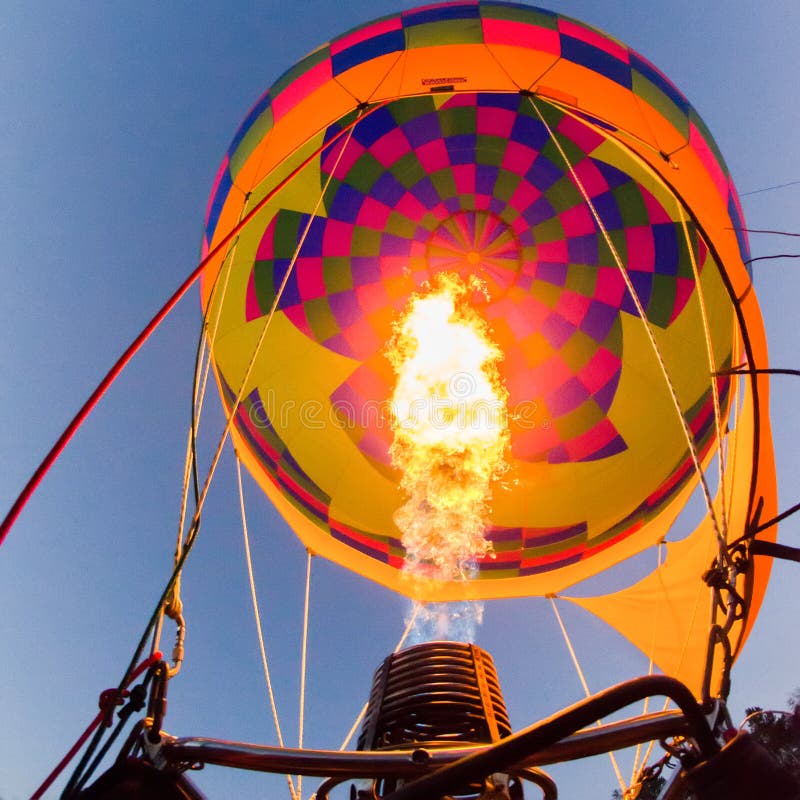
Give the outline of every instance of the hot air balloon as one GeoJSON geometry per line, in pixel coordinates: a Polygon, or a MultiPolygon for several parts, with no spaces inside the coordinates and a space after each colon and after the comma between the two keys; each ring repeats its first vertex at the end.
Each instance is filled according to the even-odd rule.
{"type": "Polygon", "coordinates": [[[203,276],[203,302],[213,333],[214,367],[240,457],[308,549],[386,586],[427,601],[556,594],[672,536],[662,565],[633,585],[610,595],[573,598],[623,633],[661,668],[705,699],[725,693],[730,665],[746,637],[765,587],[769,564],[745,555],[760,521],[774,517],[776,505],[765,379],[751,372],[767,365],[764,335],[747,268],[748,252],[735,188],[710,133],[681,92],[645,58],[591,28],[553,13],[512,4],[487,2],[420,8],[364,26],[311,53],[262,96],[239,129],[220,168],[206,218],[205,254],[243,218],[250,220],[232,244],[218,253],[203,276]],[[385,351],[394,323],[415,292],[442,272],[480,277],[486,289],[472,300],[504,356],[498,368],[508,395],[511,485],[493,492],[487,537],[493,550],[477,559],[472,580],[403,580],[408,555],[396,525],[400,494],[385,409],[393,385],[385,351]],[[698,486],[708,511],[694,530],[672,525],[698,486]],[[693,610],[721,599],[712,619],[693,610]]]}
{"type": "MultiPolygon", "coordinates": [[[[646,59],[590,27],[541,9],[493,2],[426,7],[363,26],[316,50],[279,79],[258,101],[237,133],[220,168],[207,212],[204,254],[244,218],[250,218],[232,244],[218,252],[203,275],[202,298],[213,336],[214,367],[241,459],[308,549],[393,589],[428,601],[555,594],[671,536],[663,566],[624,593],[576,600],[622,631],[665,670],[701,693],[708,636],[708,616],[690,613],[713,590],[698,579],[734,542],[746,546],[754,526],[776,514],[766,378],[734,373],[767,365],[763,329],[745,262],[749,257],[736,190],[711,135],[681,92],[646,59]],[[441,272],[482,278],[487,290],[472,299],[504,356],[498,367],[508,394],[512,484],[494,492],[488,536],[495,552],[480,559],[475,580],[403,583],[405,555],[393,517],[401,501],[385,409],[394,380],[384,352],[394,323],[414,292],[441,272]],[[670,528],[698,485],[709,510],[696,530],[670,528]],[[653,610],[666,603],[673,609],[667,620],[653,610]]],[[[754,562],[735,579],[748,610],[727,633],[732,654],[742,645],[766,584],[768,562],[754,562]]],[[[715,660],[715,681],[726,670],[715,660]]]]}
{"type": "MultiPolygon", "coordinates": [[[[472,645],[422,647],[390,659],[378,670],[357,758],[162,738],[158,691],[151,698],[144,750],[159,764],[220,763],[341,778],[374,778],[380,795],[483,794],[482,778],[502,771],[532,780],[554,797],[540,763],[668,735],[695,741],[686,753],[709,762],[720,747],[700,708],[726,698],[733,662],[746,641],[766,589],[770,560],[753,556],[776,539],[777,497],[769,419],[766,340],[748,266],[749,250],[736,189],[710,132],[678,88],[644,57],[595,28],[542,8],[486,0],[425,6],[368,23],[317,49],[279,78],[253,106],[222,160],[209,201],[202,247],[201,297],[206,341],[237,456],[309,552],[423,604],[555,596],[588,610],[621,633],[662,672],[566,711],[555,732],[541,724],[516,735],[505,722],[490,657],[472,645]],[[403,319],[449,279],[493,351],[504,421],[504,464],[477,505],[486,512],[485,548],[468,559],[468,574],[426,572],[427,557],[412,557],[397,516],[404,502],[403,469],[393,457],[398,425],[394,399],[399,369],[390,352],[403,319]],[[403,702],[420,702],[434,664],[454,682],[466,658],[472,666],[460,693],[477,697],[487,730],[460,734],[427,719],[401,734],[386,720],[386,694],[398,667],[403,702]],[[631,726],[586,735],[585,724],[650,693],[671,695],[682,711],[631,726]],[[659,565],[622,589],[586,593],[587,581],[656,547],[659,565]],[[691,502],[704,507],[699,523],[687,524],[683,511],[691,502]]],[[[481,368],[444,375],[450,394],[472,386],[481,368]]],[[[170,667],[148,663],[150,684],[164,691],[170,667]]],[[[411,349],[445,347],[419,336],[411,349]]],[[[517,795],[515,782],[493,788],[517,795]]]]}

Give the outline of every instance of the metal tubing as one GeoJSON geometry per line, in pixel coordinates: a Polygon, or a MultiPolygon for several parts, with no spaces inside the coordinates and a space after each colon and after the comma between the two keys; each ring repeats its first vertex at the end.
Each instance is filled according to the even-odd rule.
{"type": "Polygon", "coordinates": [[[452,786],[461,786],[518,763],[527,756],[554,744],[584,726],[632,703],[653,695],[664,695],[672,699],[680,708],[690,726],[691,732],[704,759],[714,755],[719,749],[700,707],[688,689],[677,680],[666,676],[646,676],[618,685],[578,703],[500,742],[488,749],[468,756],[433,773],[418,779],[387,795],[385,800],[415,800],[444,796],[452,786]]]}
{"type": "MultiPolygon", "coordinates": [[[[360,777],[415,777],[473,754],[491,749],[489,745],[467,746],[452,748],[421,747],[390,751],[345,751],[302,750],[198,738],[165,739],[160,753],[168,764],[175,765],[186,763],[203,763],[255,771],[346,779],[360,777]]],[[[691,727],[680,711],[667,711],[629,719],[579,731],[546,748],[519,760],[515,767],[521,768],[558,763],[591,756],[649,741],[677,735],[691,735],[691,727]]]]}
{"type": "Polygon", "coordinates": [[[518,772],[516,777],[521,777],[537,786],[541,789],[543,795],[542,800],[558,800],[558,795],[557,786],[554,780],[546,773],[538,769],[531,768],[518,772]]]}

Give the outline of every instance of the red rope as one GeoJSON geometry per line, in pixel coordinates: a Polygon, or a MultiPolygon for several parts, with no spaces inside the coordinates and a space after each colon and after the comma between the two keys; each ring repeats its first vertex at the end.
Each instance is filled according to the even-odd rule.
{"type": "Polygon", "coordinates": [[[326,148],[331,146],[359,120],[386,104],[381,103],[344,127],[336,135],[316,149],[260,200],[242,220],[227,233],[210,251],[128,347],[92,393],[37,468],[0,525],[0,546],[5,539],[19,515],[42,480],[76,432],[131,359],[204,271],[209,262],[221,251],[282,188],[326,148]]]}
{"type": "Polygon", "coordinates": [[[161,652],[155,651],[150,657],[139,664],[127,679],[122,690],[116,688],[103,691],[100,696],[99,705],[101,710],[58,764],[39,787],[31,796],[30,800],[39,800],[64,769],[74,757],[97,727],[103,722],[109,728],[114,707],[122,704],[124,698],[128,693],[126,688],[151,666],[161,660],[163,656],[161,652]]]}
{"type": "Polygon", "coordinates": [[[101,710],[68,752],[40,786],[31,796],[30,800],[39,800],[50,786],[82,747],[92,733],[107,715],[107,710],[101,710]]]}

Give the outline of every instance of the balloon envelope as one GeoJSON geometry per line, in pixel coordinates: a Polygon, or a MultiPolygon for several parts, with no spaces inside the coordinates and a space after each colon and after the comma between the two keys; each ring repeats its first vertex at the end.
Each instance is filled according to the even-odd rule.
{"type": "MultiPolygon", "coordinates": [[[[201,285],[215,367],[241,459],[309,549],[396,590],[432,600],[556,593],[660,541],[689,537],[692,530],[670,529],[698,483],[700,463],[716,487],[715,517],[731,540],[742,534],[760,501],[763,519],[775,510],[775,490],[764,378],[711,376],[734,365],[767,365],[761,319],[744,262],[749,257],[737,195],[721,155],[698,115],[676,87],[642,56],[594,28],[554,13],[503,1],[428,6],[369,23],[317,49],[280,78],[255,105],[227,150],[208,204],[204,254],[260,203],[260,208],[229,247],[212,260],[201,285]],[[480,277],[487,289],[473,298],[505,356],[500,366],[511,420],[510,474],[494,491],[489,531],[495,554],[480,560],[474,582],[410,582],[403,579],[405,555],[392,515],[403,501],[388,453],[392,437],[387,403],[394,377],[384,351],[393,325],[414,292],[441,271],[480,277]],[[722,477],[709,468],[722,448],[722,477]]],[[[678,570],[678,580],[697,584],[716,554],[717,536],[709,516],[694,533],[703,541],[678,570]]],[[[758,604],[767,573],[762,566],[746,589],[758,604]]]]}

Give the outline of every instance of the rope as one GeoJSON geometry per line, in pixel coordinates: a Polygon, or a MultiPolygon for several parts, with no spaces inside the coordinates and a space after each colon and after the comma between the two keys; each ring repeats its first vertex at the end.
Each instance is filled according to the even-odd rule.
{"type": "Polygon", "coordinates": [[[574,666],[576,670],[585,694],[588,697],[591,693],[586,680],[572,643],[555,602],[555,598],[550,595],[549,599],[570,655],[574,666]]]}
{"type": "MultiPolygon", "coordinates": [[[[305,586],[303,628],[301,652],[299,714],[298,737],[298,748],[302,750],[304,735],[305,699],[305,693],[307,665],[308,628],[309,616],[312,553],[307,551],[306,579],[305,586]]],[[[302,775],[298,775],[297,796],[302,799],[302,775]]]]}
{"type": "Polygon", "coordinates": [[[795,180],[789,182],[765,187],[758,189],[742,193],[739,196],[740,198],[778,189],[784,188],[800,184],[800,180],[795,180]]]}
{"type": "MultiPolygon", "coordinates": [[[[677,202],[677,207],[690,258],[694,280],[696,285],[711,378],[711,385],[716,433],[718,445],[718,476],[719,484],[718,495],[721,499],[720,510],[722,540],[718,543],[727,550],[728,528],[726,506],[725,477],[725,460],[720,401],[716,374],[717,370],[706,304],[701,284],[699,271],[682,204],[677,202]]],[[[720,553],[720,562],[724,559],[720,553]]]]}
{"type": "MultiPolygon", "coordinates": [[[[137,644],[132,657],[117,690],[121,692],[132,680],[131,675],[135,673],[137,669],[136,665],[144,648],[156,625],[158,616],[171,591],[196,540],[196,527],[193,526],[187,539],[186,545],[165,586],[145,627],[144,631],[137,644]]],[[[98,728],[84,755],[76,768],[61,795],[62,799],[70,796],[87,764],[89,759],[98,746],[103,734],[103,728],[98,728]]]]}
{"type": "Polygon", "coordinates": [[[339,748],[339,751],[344,751],[349,744],[356,731],[363,720],[368,707],[368,703],[365,703],[356,718],[351,728],[339,748]]]}
{"type": "MultiPolygon", "coordinates": [[[[234,416],[242,398],[245,386],[255,363],[256,358],[266,336],[267,331],[311,227],[351,138],[355,127],[355,122],[349,130],[302,234],[273,301],[264,326],[245,373],[241,388],[230,413],[225,435],[229,432],[234,416]]],[[[311,555],[309,551],[307,563],[301,667],[300,700],[298,746],[302,750],[304,727],[308,619],[310,588],[311,555]]],[[[298,776],[297,791],[298,798],[302,798],[302,775],[298,776]]],[[[363,108],[356,121],[363,115],[363,108]]]]}
{"type": "MultiPolygon", "coordinates": [[[[198,487],[196,439],[206,394],[207,382],[211,364],[211,358],[221,316],[221,310],[230,280],[232,262],[238,240],[236,239],[226,255],[222,267],[213,284],[202,326],[195,362],[192,389],[192,414],[187,439],[179,518],[177,530],[173,567],[179,561],[185,542],[185,529],[190,477],[194,477],[195,502],[198,500],[198,487]],[[214,317],[214,325],[210,336],[206,336],[205,331],[208,325],[208,316],[215,299],[219,278],[223,273],[225,277],[218,305],[219,311],[214,317]],[[224,269],[226,262],[229,269],[224,269]]],[[[176,614],[181,616],[180,575],[165,606],[159,615],[153,638],[152,651],[159,650],[165,613],[174,619],[176,614]]],[[[181,662],[174,658],[175,664],[171,676],[177,673],[181,662]]],[[[237,222],[242,222],[243,209],[237,222]]]]}
{"type": "Polygon", "coordinates": [[[115,689],[102,692],[100,696],[100,711],[61,760],[31,796],[30,800],[39,800],[81,748],[95,729],[111,718],[115,706],[122,703],[122,699],[127,687],[131,683],[154,664],[161,660],[162,656],[161,652],[155,652],[135,668],[121,687],[115,689]]]}
{"type": "MultiPolygon", "coordinates": [[[[355,125],[365,112],[363,108],[356,120],[346,129],[347,133],[334,165],[301,237],[263,326],[210,464],[202,489],[197,497],[195,513],[170,578],[136,651],[134,664],[149,635],[157,629],[163,606],[172,595],[186,559],[197,537],[202,509],[247,384],[278,304],[311,226],[351,137],[355,125]]],[[[150,334],[187,289],[195,281],[211,258],[238,233],[263,205],[299,171],[300,166],[256,204],[206,257],[177,292],[128,349],[100,384],[37,470],[0,527],[0,543],[40,481],[71,437],[111,383],[150,334]]],[[[86,765],[82,760],[66,789],[69,790],[86,765]]],[[[97,730],[85,758],[96,748],[102,731],[97,730]]]]}
{"type": "Polygon", "coordinates": [[[748,259],[743,262],[746,265],[748,265],[758,261],[780,259],[787,258],[789,259],[800,258],[800,254],[792,254],[785,253],[781,254],[778,254],[755,257],[748,259]]]}
{"type": "MultiPolygon", "coordinates": [[[[413,612],[409,619],[400,639],[392,653],[397,653],[403,646],[411,631],[412,630],[421,607],[419,603],[415,603],[413,607],[413,612]]],[[[362,722],[368,707],[368,703],[365,703],[344,740],[338,750],[343,751],[347,747],[361,722],[362,722]]]]}
{"type": "Polygon", "coordinates": [[[208,265],[274,197],[281,190],[325,149],[332,146],[339,138],[347,134],[349,138],[356,123],[365,115],[384,107],[388,101],[376,104],[368,110],[364,107],[359,115],[353,122],[346,125],[329,141],[317,148],[266,193],[244,217],[210,249],[204,258],[130,344],[103,378],[48,452],[20,493],[0,525],[0,546],[5,539],[22,511],[42,480],[108,389],[143,345],[202,274],[208,265]]]}
{"type": "MultiPolygon", "coordinates": [[[[641,320],[658,363],[683,430],[694,466],[702,486],[706,504],[717,539],[722,549],[727,544],[722,538],[718,525],[711,495],[700,461],[692,432],[688,425],[660,349],[648,320],[644,309],[616,248],[596,208],[561,144],[550,127],[532,96],[528,95],[529,101],[559,152],[575,184],[587,205],[612,255],[641,320]]],[[[726,561],[730,560],[725,549],[726,561]]]]}
{"type": "MultiPolygon", "coordinates": [[[[641,137],[630,131],[617,127],[615,133],[636,144],[638,150],[647,150],[657,155],[673,169],[678,169],[678,165],[672,160],[672,156],[676,155],[689,145],[688,141],[670,152],[666,152],[647,139],[641,137]]],[[[576,113],[576,108],[542,92],[537,95],[550,105],[579,122],[586,123],[586,118],[580,113],[576,113]]],[[[642,117],[652,140],[657,138],[648,118],[642,117]]],[[[612,123],[596,114],[592,114],[596,119],[613,127],[612,123]]],[[[520,87],[520,93],[527,91],[524,87],[520,87]]],[[[538,78],[541,82],[543,75],[538,78]]]]}
{"type": "MultiPolygon", "coordinates": [[[[284,178],[241,219],[207,255],[117,361],[67,427],[22,491],[0,526],[0,545],[40,482],[85,419],[128,362],[183,295],[202,273],[212,258],[235,237],[260,209],[304,167],[325,148],[333,145],[332,141],[318,149],[284,178]]],[[[184,564],[197,538],[202,509],[249,377],[277,305],[306,236],[335,170],[350,139],[355,125],[363,116],[365,109],[361,109],[359,116],[338,134],[334,142],[346,132],[346,137],[333,169],[296,250],[263,328],[210,465],[202,490],[197,497],[195,512],[185,538],[183,548],[136,649],[120,686],[125,686],[148,639],[156,630],[159,617],[179,578],[184,564]]],[[[92,753],[98,745],[103,733],[102,728],[97,728],[87,750],[61,796],[67,797],[80,778],[92,753]]]]}
{"type": "Polygon", "coordinates": [[[102,709],[96,716],[62,759],[44,781],[31,796],[30,800],[39,800],[81,748],[95,729],[99,726],[107,716],[108,712],[102,709]]]}
{"type": "MultiPolygon", "coordinates": [[[[592,695],[568,633],[557,607],[553,596],[548,597],[557,620],[574,666],[578,675],[585,694],[587,698],[592,695]]],[[[621,790],[624,796],[627,789],[622,773],[614,753],[608,752],[610,759],[621,790]]],[[[598,720],[595,724],[600,725],[602,721],[598,720]]]]}
{"type": "MultiPolygon", "coordinates": [[[[646,764],[649,757],[650,749],[640,765],[639,760],[641,755],[642,743],[638,743],[636,747],[634,755],[633,765],[630,784],[633,784],[642,767],[646,764]]],[[[654,670],[654,655],[656,640],[656,633],[658,629],[658,619],[656,618],[653,625],[649,656],[648,675],[652,675],[654,670]]],[[[663,540],[658,542],[657,547],[657,565],[656,570],[661,568],[663,561],[662,556],[663,540]]],[[[643,708],[643,715],[647,714],[649,710],[650,695],[644,699],[643,708]]],[[[660,606],[658,606],[656,612],[660,612],[660,606]]],[[[651,749],[653,744],[651,740],[651,749]]]]}
{"type": "MultiPolygon", "coordinates": [[[[705,584],[702,582],[698,582],[698,587],[695,595],[695,599],[689,623],[687,627],[687,634],[682,644],[681,652],[679,656],[676,674],[680,672],[686,655],[689,641],[689,633],[692,629],[699,610],[700,599],[704,593],[705,584]]],[[[647,763],[655,745],[655,741],[650,741],[648,747],[642,760],[642,765],[647,763]]],[[[666,698],[661,711],[666,711],[670,704],[670,699],[666,698]]]]}
{"type": "MultiPolygon", "coordinates": [[[[237,478],[247,570],[261,658],[273,720],[279,745],[284,748],[284,743],[278,715],[277,706],[273,690],[264,640],[262,622],[258,602],[249,539],[248,529],[245,509],[241,469],[241,462],[237,455],[236,461],[237,473],[237,478]]],[[[293,781],[291,776],[287,774],[286,778],[288,783],[290,794],[293,800],[298,800],[293,781]]]]}
{"type": "MultiPolygon", "coordinates": [[[[306,225],[278,289],[250,358],[234,400],[227,415],[226,423],[212,458],[206,478],[196,504],[196,509],[189,532],[198,528],[202,509],[226,441],[229,435],[239,406],[244,396],[246,388],[281,298],[308,234],[343,155],[352,136],[355,122],[348,130],[335,162],[306,225]]],[[[251,218],[253,210],[245,216],[244,220],[251,218]]],[[[362,109],[358,119],[364,114],[362,109]]],[[[260,206],[261,200],[256,206],[260,206]]]]}
{"type": "Polygon", "coordinates": [[[755,229],[747,227],[737,226],[732,226],[725,229],[745,232],[749,233],[778,235],[792,237],[800,237],[800,233],[775,230],[771,229],[755,229]]]}

